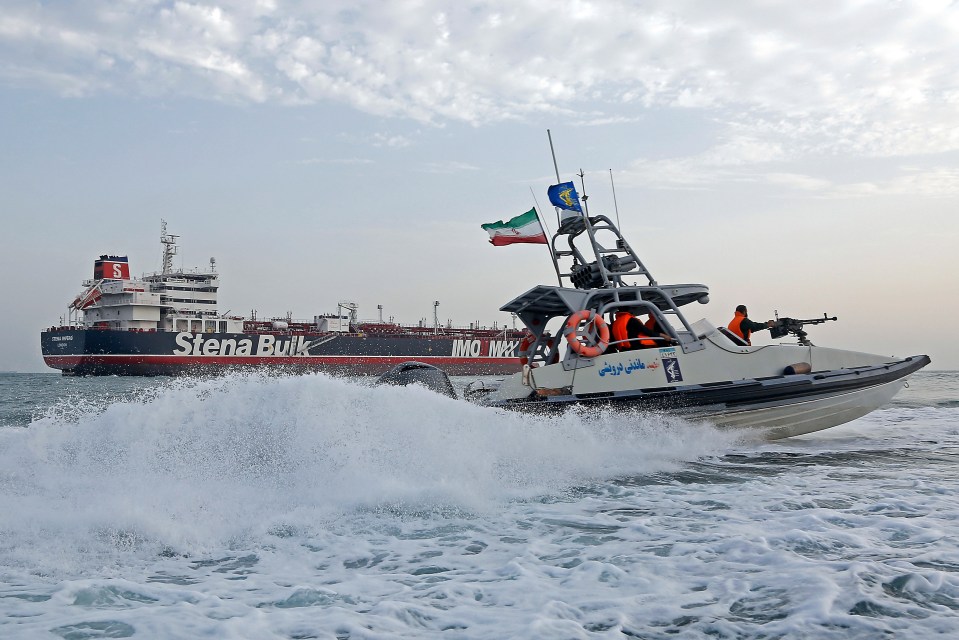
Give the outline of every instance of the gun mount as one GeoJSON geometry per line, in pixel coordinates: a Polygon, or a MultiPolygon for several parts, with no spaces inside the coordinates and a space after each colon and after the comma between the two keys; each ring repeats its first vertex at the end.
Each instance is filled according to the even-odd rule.
{"type": "Polygon", "coordinates": [[[802,346],[813,346],[802,326],[809,325],[823,324],[828,321],[838,321],[837,316],[829,317],[825,312],[822,318],[804,319],[797,319],[786,317],[780,318],[777,310],[775,325],[769,330],[773,339],[780,338],[788,334],[795,335],[802,346]]]}

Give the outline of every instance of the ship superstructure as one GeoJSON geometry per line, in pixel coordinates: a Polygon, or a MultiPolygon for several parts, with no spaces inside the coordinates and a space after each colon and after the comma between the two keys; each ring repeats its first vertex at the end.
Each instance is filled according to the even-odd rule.
{"type": "Polygon", "coordinates": [[[208,269],[175,269],[172,260],[177,252],[176,235],[168,234],[164,221],[161,233],[163,252],[161,271],[131,279],[128,256],[102,255],[95,261],[93,279],[84,281],[85,290],[71,304],[68,310],[69,325],[91,329],[104,329],[122,331],[180,331],[204,333],[211,332],[239,332],[243,330],[243,318],[220,316],[217,309],[217,295],[219,280],[213,257],[208,269]]]}

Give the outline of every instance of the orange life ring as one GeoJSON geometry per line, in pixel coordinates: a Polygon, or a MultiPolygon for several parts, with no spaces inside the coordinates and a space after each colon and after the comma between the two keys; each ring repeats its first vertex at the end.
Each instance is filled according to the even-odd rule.
{"type": "Polygon", "coordinates": [[[608,346],[610,337],[609,327],[601,316],[590,310],[581,310],[571,315],[567,321],[563,334],[573,351],[579,355],[589,358],[596,357],[602,354],[608,346]],[[581,333],[579,327],[584,322],[594,327],[597,334],[598,341],[594,344],[586,334],[581,333]]]}

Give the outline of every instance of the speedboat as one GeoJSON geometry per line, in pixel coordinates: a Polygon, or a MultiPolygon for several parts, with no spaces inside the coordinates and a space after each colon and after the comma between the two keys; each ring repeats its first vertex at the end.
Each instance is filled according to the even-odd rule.
{"type": "MultiPolygon", "coordinates": [[[[472,384],[465,390],[466,399],[488,406],[524,412],[555,413],[575,408],[590,411],[609,410],[662,412],[719,426],[761,430],[764,437],[774,439],[810,433],[852,421],[888,403],[905,384],[908,376],[931,362],[926,354],[900,358],[812,345],[804,326],[836,319],[827,317],[805,320],[778,317],[771,331],[773,338],[795,337],[797,342],[751,345],[725,327],[716,327],[706,319],[690,322],[683,310],[693,303],[708,304],[710,290],[703,284],[658,284],[608,216],[586,214],[567,218],[552,237],[551,248],[559,286],[537,285],[502,306],[500,310],[514,314],[529,331],[521,346],[522,371],[502,380],[498,385],[472,384]],[[649,319],[643,324],[656,330],[623,335],[623,331],[610,331],[620,313],[649,319]]],[[[407,383],[436,375],[421,365],[408,368],[407,383]]]]}

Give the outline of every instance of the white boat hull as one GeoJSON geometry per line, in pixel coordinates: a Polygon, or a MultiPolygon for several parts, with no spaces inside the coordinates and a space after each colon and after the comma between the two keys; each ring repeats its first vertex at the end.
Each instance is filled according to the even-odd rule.
{"type": "Polygon", "coordinates": [[[699,416],[718,426],[737,428],[758,428],[764,431],[763,436],[769,439],[776,439],[801,435],[833,427],[857,419],[887,404],[907,384],[903,378],[875,386],[848,392],[843,392],[784,404],[780,403],[764,407],[757,407],[711,414],[705,411],[699,416]]]}
{"type": "MultiPolygon", "coordinates": [[[[913,356],[897,361],[882,362],[881,357],[834,350],[821,350],[812,346],[810,353],[815,359],[848,363],[854,365],[800,374],[786,372],[775,376],[738,377],[745,371],[745,365],[740,365],[733,379],[649,387],[617,389],[607,382],[607,391],[595,392],[596,379],[629,377],[637,372],[624,368],[625,374],[604,376],[602,369],[592,378],[581,369],[575,385],[559,388],[533,387],[534,377],[530,371],[528,387],[518,378],[509,379],[498,389],[480,402],[484,404],[535,413],[561,412],[572,407],[666,413],[689,420],[706,422],[721,427],[755,430],[769,440],[806,434],[836,426],[857,419],[887,404],[905,384],[907,376],[930,363],[927,355],[913,356]],[[584,379],[590,386],[585,394],[578,382],[584,379]]],[[[661,374],[665,366],[639,368],[639,374],[661,374]]],[[[772,360],[777,348],[763,349],[766,360],[772,360]]],[[[559,373],[563,369],[555,365],[543,368],[559,373]]],[[[792,353],[792,349],[783,349],[783,362],[792,353]]],[[[738,357],[750,360],[755,352],[747,352],[738,357]]],[[[612,365],[608,363],[606,371],[613,371],[612,365]]]]}

